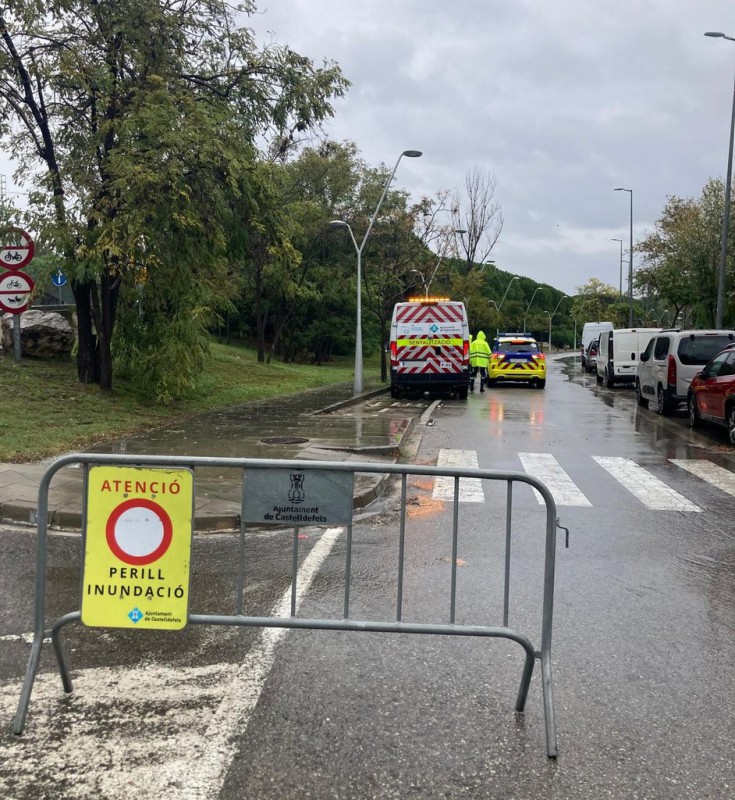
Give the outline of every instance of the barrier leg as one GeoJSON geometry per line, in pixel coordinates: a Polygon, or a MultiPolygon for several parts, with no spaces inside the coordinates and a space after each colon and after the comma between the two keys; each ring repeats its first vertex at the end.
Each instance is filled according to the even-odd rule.
{"type": "Polygon", "coordinates": [[[33,686],[38,669],[44,636],[44,631],[37,631],[34,638],[21,692],[18,708],[13,722],[12,731],[15,735],[21,735],[23,731],[33,686]]]}
{"type": "Polygon", "coordinates": [[[550,655],[542,655],[541,662],[543,696],[547,749],[547,757],[556,759],[558,753],[555,719],[550,655]]]}
{"type": "Polygon", "coordinates": [[[525,659],[523,671],[515,706],[515,711],[520,712],[524,711],[533,672],[535,661],[535,654],[529,642],[528,646],[524,645],[525,659]]]}
{"type": "Polygon", "coordinates": [[[60,631],[63,626],[72,621],[78,621],[81,617],[80,612],[72,612],[59,619],[54,625],[51,632],[52,645],[55,653],[60,672],[63,688],[65,693],[73,693],[73,688],[72,682],[60,636],[60,631]]]}

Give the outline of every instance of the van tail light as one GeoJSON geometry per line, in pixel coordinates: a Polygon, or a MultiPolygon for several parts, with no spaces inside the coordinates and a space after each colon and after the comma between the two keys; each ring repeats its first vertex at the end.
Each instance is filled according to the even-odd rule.
{"type": "Polygon", "coordinates": [[[469,358],[469,354],[470,344],[468,340],[464,340],[463,343],[463,360],[467,362],[469,358]]]}
{"type": "Polygon", "coordinates": [[[390,346],[390,360],[392,365],[397,363],[398,359],[397,358],[397,345],[395,341],[391,341],[390,346]]]}
{"type": "Polygon", "coordinates": [[[677,372],[676,361],[673,355],[669,355],[667,363],[667,383],[674,386],[676,385],[677,377],[677,372]]]}

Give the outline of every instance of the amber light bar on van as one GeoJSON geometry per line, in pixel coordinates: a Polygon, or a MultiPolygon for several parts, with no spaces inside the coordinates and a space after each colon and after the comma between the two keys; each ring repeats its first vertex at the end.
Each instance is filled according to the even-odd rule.
{"type": "Polygon", "coordinates": [[[450,298],[446,297],[409,297],[407,301],[408,302],[423,304],[435,304],[441,302],[451,302],[450,298]]]}

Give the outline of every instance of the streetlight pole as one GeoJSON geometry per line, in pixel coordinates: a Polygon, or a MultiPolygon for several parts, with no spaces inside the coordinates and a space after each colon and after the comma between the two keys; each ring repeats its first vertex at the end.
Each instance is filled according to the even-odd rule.
{"type": "Polygon", "coordinates": [[[511,279],[498,307],[498,310],[500,310],[513,282],[519,280],[519,276],[513,276],[511,279]]]}
{"type": "Polygon", "coordinates": [[[523,332],[526,333],[526,320],[528,312],[532,304],[534,298],[540,287],[536,287],[533,293],[530,301],[524,313],[523,324],[523,332]]]}
{"type": "MultiPolygon", "coordinates": [[[[723,323],[727,249],[729,232],[730,202],[733,156],[733,140],[735,133],[735,82],[734,84],[729,141],[728,160],[721,234],[719,269],[715,327],[722,328],[723,323]]],[[[728,39],[735,42],[735,38],[720,32],[705,32],[705,36],[728,39]]]]}
{"type": "Polygon", "coordinates": [[[559,307],[562,301],[568,297],[567,295],[562,295],[557,304],[553,312],[544,311],[549,317],[549,355],[551,352],[551,335],[552,319],[559,307]]]}
{"type": "Polygon", "coordinates": [[[349,232],[357,254],[357,279],[356,302],[356,334],[353,394],[357,395],[363,391],[363,363],[361,309],[361,286],[362,276],[361,261],[362,253],[380,209],[397,170],[399,164],[403,156],[414,158],[422,156],[422,152],[417,150],[404,150],[399,156],[388,180],[359,247],[351,228],[348,223],[341,220],[333,220],[329,224],[334,227],[346,227],[349,232]]]}
{"type": "Polygon", "coordinates": [[[630,238],[629,261],[628,291],[629,313],[629,327],[633,327],[633,242],[633,190],[620,187],[613,190],[628,192],[630,196],[630,238]]]}
{"type": "Polygon", "coordinates": [[[616,241],[620,243],[620,274],[619,293],[621,300],[623,295],[622,290],[622,281],[623,259],[623,240],[618,238],[611,238],[610,241],[616,241]]]}

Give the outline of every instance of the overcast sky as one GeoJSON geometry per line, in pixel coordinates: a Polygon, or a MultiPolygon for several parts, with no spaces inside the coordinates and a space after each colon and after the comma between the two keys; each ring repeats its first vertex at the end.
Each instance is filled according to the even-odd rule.
{"type": "MultiPolygon", "coordinates": [[[[723,31],[735,37],[735,3],[731,0],[398,0],[259,0],[260,15],[248,20],[261,42],[278,41],[317,61],[335,59],[353,85],[325,129],[332,139],[354,141],[369,164],[393,167],[402,149],[421,149],[423,158],[401,160],[394,185],[410,192],[412,200],[463,187],[466,173],[474,168],[495,173],[506,226],[492,255],[500,268],[573,293],[593,276],[617,288],[620,278],[620,245],[610,238],[629,239],[630,195],[614,190],[615,186],[633,189],[634,240],[648,232],[670,195],[697,196],[709,177],[725,178],[735,70],[735,42],[705,37],[704,31],[723,31]]],[[[623,266],[623,289],[627,292],[627,265],[623,266]]]]}

